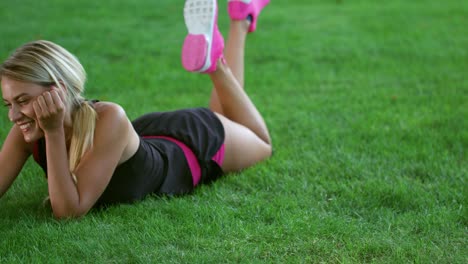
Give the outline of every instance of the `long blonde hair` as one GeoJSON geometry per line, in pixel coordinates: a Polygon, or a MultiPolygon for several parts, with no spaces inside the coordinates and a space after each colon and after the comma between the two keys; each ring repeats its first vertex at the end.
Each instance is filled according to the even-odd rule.
{"type": "MultiPolygon", "coordinates": [[[[17,49],[4,63],[0,65],[0,77],[5,76],[15,80],[33,83],[48,87],[52,85],[66,88],[66,103],[67,109],[71,109],[72,125],[73,129],[69,151],[69,167],[72,174],[86,151],[92,147],[97,114],[93,107],[88,104],[82,95],[86,78],[85,70],[76,57],[62,47],[49,41],[39,40],[25,44],[17,49]]],[[[77,181],[73,175],[75,182],[77,181]]]]}

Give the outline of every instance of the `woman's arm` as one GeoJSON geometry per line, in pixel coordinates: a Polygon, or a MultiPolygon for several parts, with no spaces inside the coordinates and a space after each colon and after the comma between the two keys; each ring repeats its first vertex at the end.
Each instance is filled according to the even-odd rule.
{"type": "Polygon", "coordinates": [[[89,211],[106,188],[128,142],[131,124],[120,106],[113,104],[107,104],[98,111],[98,119],[96,123],[93,146],[84,155],[73,173],[77,179],[77,183],[74,182],[68,164],[68,155],[63,120],[63,105],[60,101],[57,89],[39,97],[34,105],[36,114],[40,125],[44,132],[46,140],[46,152],[48,163],[48,186],[50,199],[54,216],[58,218],[78,217],[85,214],[89,211]]]}
{"type": "Polygon", "coordinates": [[[11,129],[7,137],[4,142],[0,152],[0,198],[7,191],[13,182],[19,174],[26,161],[30,155],[30,152],[22,134],[18,127],[15,124],[11,129]]]}
{"type": "Polygon", "coordinates": [[[118,105],[110,105],[103,111],[98,114],[98,120],[96,127],[93,146],[82,158],[74,173],[78,183],[75,184],[68,166],[68,161],[65,143],[65,138],[63,132],[46,135],[47,160],[53,161],[48,164],[49,193],[54,214],[57,218],[78,217],[86,214],[93,206],[104,191],[107,186],[127,144],[130,123],[127,118],[123,110],[118,105]]]}

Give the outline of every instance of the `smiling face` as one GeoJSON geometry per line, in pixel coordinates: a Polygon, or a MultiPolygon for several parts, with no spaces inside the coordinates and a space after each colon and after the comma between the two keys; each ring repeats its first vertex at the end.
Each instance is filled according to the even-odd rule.
{"type": "Polygon", "coordinates": [[[8,114],[9,118],[15,125],[19,127],[22,132],[26,142],[33,142],[43,137],[44,133],[40,128],[37,121],[32,102],[45,91],[51,89],[34,83],[23,82],[14,80],[5,76],[2,76],[1,81],[1,89],[4,103],[7,108],[8,106],[8,114]]]}

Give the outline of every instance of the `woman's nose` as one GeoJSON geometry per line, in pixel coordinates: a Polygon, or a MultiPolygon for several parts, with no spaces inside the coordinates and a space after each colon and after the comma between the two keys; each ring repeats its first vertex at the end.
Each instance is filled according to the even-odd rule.
{"type": "Polygon", "coordinates": [[[9,111],[9,117],[10,121],[15,122],[19,120],[22,116],[22,114],[19,110],[18,107],[14,106],[11,106],[10,110],[9,111]]]}

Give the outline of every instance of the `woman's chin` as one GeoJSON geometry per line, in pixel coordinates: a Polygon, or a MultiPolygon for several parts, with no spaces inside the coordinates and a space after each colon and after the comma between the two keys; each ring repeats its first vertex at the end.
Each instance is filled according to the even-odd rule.
{"type": "Polygon", "coordinates": [[[37,141],[36,137],[32,137],[31,135],[24,135],[24,138],[25,142],[30,143],[37,141]]]}
{"type": "Polygon", "coordinates": [[[43,133],[38,129],[37,128],[32,131],[23,132],[23,135],[25,142],[30,143],[34,142],[38,140],[43,137],[43,133]]]}

